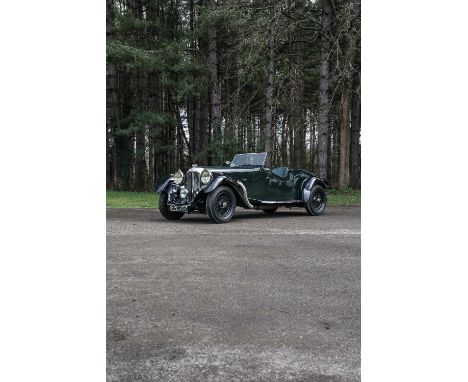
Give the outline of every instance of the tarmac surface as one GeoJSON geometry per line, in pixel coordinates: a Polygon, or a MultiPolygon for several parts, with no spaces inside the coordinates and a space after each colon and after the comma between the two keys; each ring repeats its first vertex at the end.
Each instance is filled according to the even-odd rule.
{"type": "Polygon", "coordinates": [[[308,216],[303,209],[281,209],[271,216],[259,211],[238,209],[233,219],[227,224],[212,224],[206,215],[186,215],[179,221],[166,221],[156,209],[107,209],[107,381],[360,381],[360,207],[329,207],[323,216],[316,217],[308,216]]]}

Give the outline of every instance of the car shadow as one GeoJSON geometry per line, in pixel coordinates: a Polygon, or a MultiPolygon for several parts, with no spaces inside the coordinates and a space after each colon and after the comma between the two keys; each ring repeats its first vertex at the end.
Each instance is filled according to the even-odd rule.
{"type": "MultiPolygon", "coordinates": [[[[250,212],[237,211],[229,223],[233,223],[237,221],[244,220],[266,220],[275,219],[275,217],[290,218],[304,217],[308,216],[305,211],[295,210],[297,211],[291,210],[293,211],[278,211],[273,214],[266,214],[260,211],[250,212]]],[[[190,214],[192,215],[187,215],[176,221],[170,221],[166,220],[161,216],[162,220],[166,222],[178,224],[189,224],[193,223],[202,224],[213,224],[208,215],[204,214],[190,214]]],[[[159,219],[154,219],[154,221],[162,221],[159,219]]]]}
{"type": "MultiPolygon", "coordinates": [[[[167,224],[213,224],[208,215],[195,213],[186,215],[179,220],[167,220],[161,215],[158,209],[107,209],[106,216],[107,220],[125,220],[144,221],[156,223],[157,222],[167,224]]],[[[266,214],[259,210],[248,210],[238,209],[235,214],[230,223],[235,223],[244,220],[248,220],[269,221],[276,218],[289,219],[309,217],[305,209],[297,208],[292,210],[282,209],[277,211],[273,214],[266,214]]],[[[338,214],[343,214],[343,211],[352,210],[361,207],[351,206],[339,207],[339,211],[335,208],[330,208],[321,216],[334,216],[338,214]]]]}

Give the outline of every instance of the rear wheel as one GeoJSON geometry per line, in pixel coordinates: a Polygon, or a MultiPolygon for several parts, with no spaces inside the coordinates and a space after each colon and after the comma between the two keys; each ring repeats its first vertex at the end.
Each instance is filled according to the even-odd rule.
{"type": "Polygon", "coordinates": [[[307,213],[314,216],[321,215],[324,211],[327,205],[327,196],[324,188],[319,185],[316,185],[312,187],[309,199],[305,206],[307,213]]]}
{"type": "Polygon", "coordinates": [[[233,216],[235,211],[236,205],[236,200],[235,196],[233,192],[229,187],[222,186],[217,188],[208,195],[206,202],[206,210],[211,220],[215,223],[225,223],[229,221],[233,216]]]}
{"type": "Polygon", "coordinates": [[[179,220],[184,214],[184,212],[178,212],[172,211],[170,210],[168,205],[167,204],[168,196],[167,192],[163,191],[160,195],[159,200],[159,209],[161,213],[166,219],[171,220],[179,220]]]}
{"type": "Polygon", "coordinates": [[[271,214],[275,213],[278,208],[277,207],[275,208],[263,209],[262,211],[267,214],[271,214]]]}

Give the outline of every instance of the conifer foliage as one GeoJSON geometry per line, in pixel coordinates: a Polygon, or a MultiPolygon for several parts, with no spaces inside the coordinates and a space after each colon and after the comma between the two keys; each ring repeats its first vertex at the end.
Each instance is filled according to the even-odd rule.
{"type": "Polygon", "coordinates": [[[107,189],[153,191],[156,184],[179,168],[185,169],[192,163],[215,165],[231,159],[235,153],[265,151],[271,152],[270,166],[279,165],[309,170],[328,179],[335,188],[360,188],[360,0],[292,0],[288,1],[218,0],[106,0],[107,82],[107,113],[106,134],[107,189]]]}

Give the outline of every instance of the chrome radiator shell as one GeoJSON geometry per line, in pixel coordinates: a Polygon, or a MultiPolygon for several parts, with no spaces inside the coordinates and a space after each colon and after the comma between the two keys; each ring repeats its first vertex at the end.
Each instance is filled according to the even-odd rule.
{"type": "Polygon", "coordinates": [[[186,187],[188,190],[187,198],[187,202],[189,203],[193,202],[194,199],[197,194],[201,188],[200,172],[195,169],[192,168],[187,172],[186,177],[186,187]]]}

